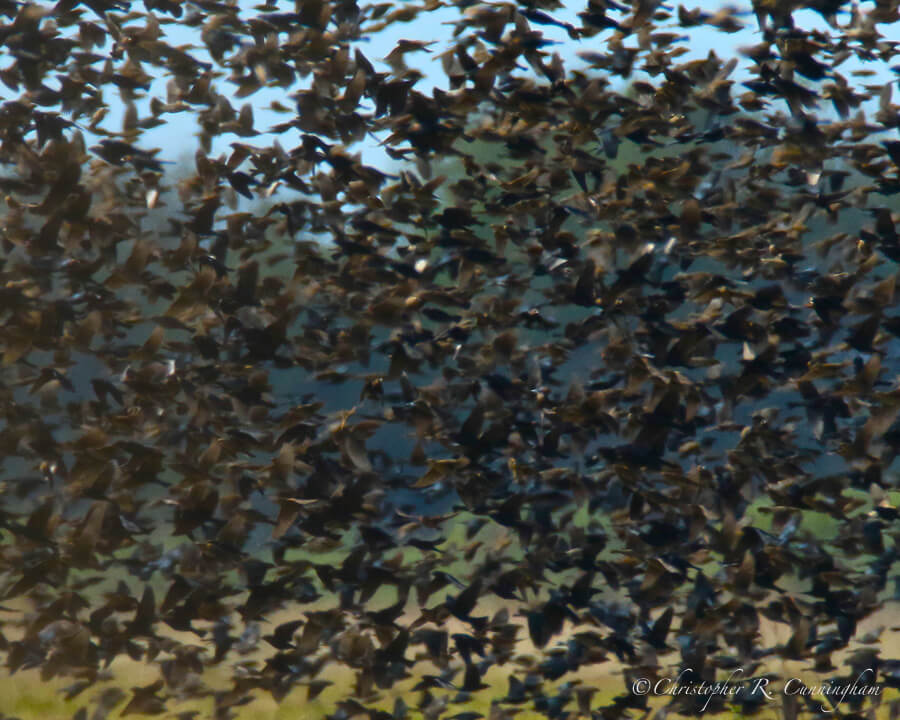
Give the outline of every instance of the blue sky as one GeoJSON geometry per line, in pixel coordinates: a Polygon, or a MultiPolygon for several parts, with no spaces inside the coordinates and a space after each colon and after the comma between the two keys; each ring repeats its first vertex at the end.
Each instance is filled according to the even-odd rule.
{"type": "MultiPolygon", "coordinates": [[[[460,17],[460,10],[451,7],[424,14],[412,22],[395,24],[379,34],[359,42],[357,46],[380,72],[390,70],[382,60],[401,39],[435,40],[430,53],[418,52],[407,56],[407,64],[426,75],[416,86],[419,91],[428,93],[436,86],[446,89],[447,82],[438,56],[453,45],[453,21],[460,17]]],[[[739,32],[728,34],[703,27],[684,29],[678,26],[677,16],[678,2],[663,3],[673,16],[657,30],[688,35],[689,41],[682,43],[689,51],[678,59],[682,62],[706,57],[712,49],[723,59],[736,55],[739,48],[752,45],[761,41],[756,19],[749,4],[727,4],[705,1],[694,4],[687,0],[686,8],[698,7],[713,13],[725,7],[735,7],[735,17],[745,26],[739,32]]],[[[304,86],[308,77],[290,91],[280,88],[264,88],[248,98],[240,99],[229,95],[235,87],[223,77],[216,82],[216,90],[227,97],[236,111],[248,101],[253,107],[258,137],[243,139],[228,133],[216,138],[211,156],[230,152],[229,144],[236,141],[257,145],[270,145],[276,136],[266,132],[271,126],[291,118],[267,109],[273,101],[294,108],[291,92],[304,86]]],[[[165,125],[145,132],[140,143],[143,148],[160,147],[158,158],[170,161],[192,159],[198,145],[194,113],[164,114],[165,125]]],[[[547,48],[548,53],[559,52],[567,70],[586,67],[578,52],[602,52],[613,33],[608,30],[588,39],[573,42],[561,27],[533,25],[557,44],[547,48]]],[[[840,72],[853,84],[877,84],[896,80],[896,76],[884,62],[861,63],[851,58],[840,67],[840,72]],[[874,71],[871,77],[854,79],[850,72],[862,69],[874,71]]],[[[172,23],[163,27],[167,40],[172,45],[192,46],[191,53],[200,60],[209,60],[200,37],[200,29],[172,23]]],[[[365,163],[384,169],[397,165],[387,157],[374,137],[350,147],[350,152],[362,152],[365,163]]],[[[806,10],[793,13],[797,27],[836,34],[816,12],[806,10]]],[[[165,102],[168,77],[160,76],[155,79],[149,91],[138,103],[139,117],[149,116],[149,99],[154,96],[165,102]]],[[[116,97],[107,97],[111,109],[101,126],[114,133],[121,129],[124,107],[116,97]]],[[[585,2],[567,2],[566,6],[550,13],[558,20],[579,25],[578,12],[584,9],[585,2]]],[[[741,58],[731,78],[738,82],[749,79],[749,60],[741,58]]],[[[299,141],[299,131],[292,130],[277,138],[284,148],[289,149],[299,141]]],[[[253,3],[242,0],[240,5],[246,17],[254,16],[253,3]]],[[[635,47],[638,39],[632,35],[625,42],[626,47],[635,47]]],[[[820,116],[831,112],[830,103],[822,103],[820,116]]],[[[291,11],[294,3],[279,3],[279,10],[291,11]]],[[[632,79],[653,80],[637,71],[632,79]]],[[[848,13],[838,17],[841,24],[848,22],[848,13]]],[[[367,100],[363,99],[362,110],[371,109],[367,100]]],[[[733,91],[739,93],[744,89],[736,85],[733,91]]],[[[872,4],[862,3],[863,10],[872,4]]]]}

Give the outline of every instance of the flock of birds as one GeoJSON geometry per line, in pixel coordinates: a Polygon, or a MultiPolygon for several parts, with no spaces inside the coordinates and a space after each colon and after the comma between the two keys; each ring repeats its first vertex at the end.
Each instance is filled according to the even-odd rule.
{"type": "MultiPolygon", "coordinates": [[[[653,0],[588,0],[576,23],[558,19],[558,0],[381,2],[309,0],[255,6],[212,0],[61,0],[56,5],[1,1],[0,140],[3,257],[0,261],[0,603],[0,651],[8,674],[39,668],[41,679],[68,678],[65,695],[83,703],[77,720],[135,713],[238,718],[256,697],[304,693],[334,719],[508,720],[525,711],[559,720],[759,711],[788,719],[826,715],[822,697],[646,697],[630,692],[632,678],[676,676],[684,668],[711,682],[735,670],[779,679],[783,659],[823,678],[854,678],[868,668],[883,687],[900,687],[900,667],[888,641],[897,554],[896,459],[900,443],[897,193],[900,189],[900,109],[895,103],[898,2],[755,1],[751,11],[694,9],[653,0]],[[197,118],[200,139],[188,178],[172,178],[169,150],[147,147],[142,136],[182,112],[197,118]],[[759,41],[731,58],[683,58],[698,28],[725,38],[744,27],[759,41]],[[368,57],[364,40],[412,21],[448,37],[400,41],[386,59],[368,57]],[[253,94],[283,87],[279,125],[256,128],[253,94]],[[116,684],[117,658],[145,663],[154,681],[128,690],[116,684]],[[400,170],[367,166],[353,146],[375,137],[400,170]],[[438,55],[445,75],[429,93],[413,58],[438,55]],[[170,44],[175,26],[194,28],[203,46],[170,44]],[[567,69],[559,42],[575,45],[581,66],[567,69]],[[122,129],[107,129],[107,113],[121,101],[122,129]],[[167,78],[166,97],[147,96],[157,77],[167,78]],[[428,19],[457,8],[449,27],[428,19]],[[881,617],[881,629],[858,631],[863,620],[881,617]]],[[[891,703],[884,697],[848,698],[831,717],[873,717],[891,703]]]]}

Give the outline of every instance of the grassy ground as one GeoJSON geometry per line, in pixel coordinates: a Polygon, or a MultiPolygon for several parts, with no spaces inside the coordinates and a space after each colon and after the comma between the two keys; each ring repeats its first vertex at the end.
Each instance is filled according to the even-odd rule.
{"type": "MultiPolygon", "coordinates": [[[[108,717],[118,717],[131,697],[130,688],[150,685],[160,677],[156,667],[120,657],[112,664],[106,677],[73,699],[65,699],[66,688],[74,683],[71,678],[54,678],[43,682],[37,669],[21,671],[12,676],[0,676],[0,718],[17,717],[23,720],[68,720],[88,700],[94,701],[112,688],[124,689],[108,717]]],[[[242,720],[318,720],[335,711],[337,701],[352,696],[353,680],[352,670],[329,664],[321,676],[333,682],[313,701],[307,701],[307,689],[300,684],[278,703],[269,695],[260,695],[252,702],[238,709],[236,717],[242,720]]],[[[621,667],[614,659],[564,676],[557,682],[545,684],[544,690],[551,694],[562,683],[576,681],[582,686],[596,689],[590,705],[595,709],[609,704],[627,690],[621,667]]],[[[507,695],[508,674],[515,668],[511,665],[490,669],[483,679],[490,688],[473,694],[469,703],[449,706],[444,716],[471,710],[491,718],[491,703],[507,695]]],[[[365,703],[390,712],[397,696],[402,697],[411,710],[411,718],[422,717],[416,710],[422,693],[410,691],[420,675],[437,671],[429,661],[420,661],[412,670],[413,677],[382,693],[378,701],[365,703]]],[[[890,657],[890,648],[900,647],[900,627],[890,627],[900,619],[896,609],[884,611],[860,624],[858,638],[880,631],[878,641],[883,657],[890,657]]],[[[807,664],[777,660],[757,672],[772,671],[783,677],[799,677],[809,684],[824,682],[828,678],[810,672],[807,664]]],[[[171,700],[168,717],[196,711],[198,718],[214,717],[214,706],[212,697],[204,699],[171,700]]],[[[764,644],[783,644],[790,636],[792,628],[764,621],[760,630],[764,644]]],[[[225,668],[210,670],[204,680],[215,689],[225,690],[230,685],[225,668]]],[[[515,707],[507,705],[517,720],[535,720],[542,717],[529,702],[515,707]]],[[[766,704],[754,718],[783,718],[781,698],[766,704]]],[[[898,697],[897,691],[886,689],[875,718],[890,717],[890,707],[898,697]]],[[[520,655],[535,654],[525,631],[520,633],[520,655]]],[[[662,708],[670,698],[651,698],[651,707],[662,708]]],[[[662,664],[678,662],[677,652],[659,658],[662,664]]],[[[451,699],[457,694],[451,690],[435,690],[433,694],[451,699]]],[[[567,707],[576,715],[574,699],[567,707]]],[[[839,666],[841,658],[834,656],[833,662],[839,666]]],[[[724,717],[741,717],[735,712],[724,717]]],[[[93,701],[87,717],[92,717],[93,701]]]]}
{"type": "MultiPolygon", "coordinates": [[[[4,718],[19,718],[23,720],[69,720],[84,703],[84,697],[95,698],[115,685],[105,684],[72,700],[67,700],[62,696],[66,681],[56,680],[41,682],[37,671],[26,671],[13,677],[0,677],[0,705],[4,718]]],[[[335,684],[312,702],[306,701],[306,688],[298,687],[279,703],[268,696],[262,696],[241,708],[236,716],[242,720],[317,720],[334,711],[337,699],[351,696],[350,685],[335,684]]],[[[474,710],[490,718],[491,701],[505,696],[507,688],[506,674],[499,668],[488,673],[485,679],[491,687],[490,691],[481,691],[469,704],[451,706],[444,716],[474,710]]],[[[615,697],[622,694],[624,686],[621,675],[596,673],[593,677],[582,679],[582,685],[598,689],[591,702],[594,709],[610,704],[615,697]]],[[[118,679],[124,689],[150,684],[158,677],[152,667],[124,668],[116,667],[118,679]]],[[[168,717],[196,711],[198,718],[214,717],[214,705],[211,698],[205,701],[193,700],[170,704],[168,717]]],[[[415,709],[421,694],[398,691],[385,694],[377,706],[390,712],[395,697],[401,696],[410,707],[412,717],[420,716],[415,709]]],[[[900,694],[890,689],[884,691],[880,707],[869,718],[893,718],[892,707],[900,702],[900,694]]],[[[760,720],[784,718],[780,696],[753,715],[760,720]]],[[[515,708],[508,706],[517,720],[536,720],[545,717],[526,704],[515,708]]],[[[126,692],[107,717],[118,717],[126,704],[130,694],[126,692]]],[[[650,707],[662,709],[669,698],[651,698],[650,707]]],[[[736,709],[716,717],[743,717],[742,712],[736,709]]],[[[573,717],[578,717],[574,701],[567,706],[573,717]]],[[[821,680],[801,672],[810,684],[821,680]]],[[[449,697],[456,694],[448,690],[449,697]]]]}
{"type": "MultiPolygon", "coordinates": [[[[131,698],[131,688],[150,685],[160,677],[158,667],[119,656],[96,684],[68,700],[66,688],[73,685],[74,678],[54,678],[42,681],[39,669],[23,670],[11,676],[0,674],[0,718],[17,717],[23,720],[46,720],[67,719],[91,700],[88,720],[99,720],[107,714],[93,716],[94,702],[105,692],[110,700],[110,716],[118,716],[131,698]]],[[[307,689],[300,684],[278,703],[269,695],[260,695],[251,703],[236,710],[238,719],[319,720],[334,711],[338,701],[352,696],[354,677],[351,670],[331,663],[321,676],[333,683],[312,701],[307,700],[307,689]]],[[[592,709],[609,705],[615,697],[627,692],[621,666],[614,659],[591,666],[577,673],[567,673],[560,681],[545,684],[544,691],[551,693],[560,683],[577,681],[584,687],[596,689],[591,702],[592,709]]],[[[891,657],[891,649],[900,644],[900,613],[892,606],[861,623],[855,638],[876,637],[867,647],[880,649],[882,658],[891,657]]],[[[491,668],[482,680],[490,687],[474,695],[468,704],[450,706],[444,716],[472,710],[491,718],[491,702],[506,696],[509,675],[517,666],[511,665],[491,668]]],[[[422,694],[411,690],[422,674],[439,672],[428,660],[422,660],[411,669],[414,677],[397,684],[374,704],[390,712],[396,697],[402,697],[409,707],[414,720],[422,716],[416,709],[422,694]]],[[[820,513],[805,513],[803,529],[822,539],[833,538],[841,526],[838,522],[820,513]]],[[[824,682],[828,677],[815,676],[801,663],[787,664],[777,660],[755,674],[771,671],[782,677],[798,676],[811,684],[824,682]]],[[[196,712],[199,718],[213,717],[213,698],[203,699],[171,700],[168,706],[170,714],[196,712]]],[[[770,647],[785,644],[794,628],[761,619],[761,646],[770,647]]],[[[229,666],[208,671],[203,680],[211,688],[223,690],[230,688],[229,666]]],[[[765,506],[759,504],[748,513],[757,527],[767,531],[771,526],[771,514],[765,506]]],[[[517,720],[542,717],[530,702],[515,707],[507,706],[517,720]]],[[[539,658],[528,637],[527,628],[520,629],[518,655],[539,658]]],[[[783,718],[781,702],[773,701],[754,717],[783,718]]],[[[887,689],[876,718],[889,717],[888,705],[898,697],[896,692],[887,689]]],[[[271,619],[271,627],[298,617],[298,610],[284,610],[271,619]]],[[[479,602],[478,614],[488,614],[499,608],[486,598],[479,602]]],[[[678,653],[659,657],[662,667],[678,665],[678,653]]],[[[330,558],[316,557],[316,561],[339,564],[344,554],[339,549],[330,558]]],[[[16,639],[16,628],[10,623],[2,627],[7,641],[16,639]]],[[[451,531],[450,542],[462,544],[461,523],[451,531]]],[[[185,643],[204,644],[195,635],[179,635],[177,639],[185,643]]],[[[374,606],[389,605],[395,598],[375,596],[374,606]]],[[[434,696],[452,698],[457,694],[451,690],[435,690],[434,696]]],[[[651,706],[662,707],[669,698],[652,698],[651,706]]],[[[272,653],[264,642],[256,660],[272,653]]],[[[447,567],[451,571],[465,576],[465,567],[447,567]]],[[[333,605],[333,598],[322,598],[322,606],[333,605]]],[[[853,650],[866,646],[854,639],[853,650]]],[[[835,654],[833,664],[840,666],[841,658],[835,654]]],[[[502,537],[483,538],[493,544],[502,537]]],[[[576,704],[573,699],[566,707],[574,711],[576,704]]],[[[582,523],[587,519],[578,515],[574,522],[582,523]]],[[[447,630],[455,631],[452,619],[447,630]]],[[[249,655],[242,660],[252,661],[255,656],[249,655]]],[[[510,552],[514,554],[519,550],[512,545],[510,552]]],[[[435,596],[429,604],[441,600],[435,596]]],[[[510,608],[512,617],[517,608],[510,608]]],[[[492,720],[501,720],[495,713],[492,720]]]]}

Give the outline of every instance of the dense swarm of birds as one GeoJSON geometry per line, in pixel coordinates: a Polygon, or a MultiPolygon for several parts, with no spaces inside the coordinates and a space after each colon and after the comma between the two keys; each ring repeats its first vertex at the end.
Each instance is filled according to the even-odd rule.
{"type": "MultiPolygon", "coordinates": [[[[900,448],[900,310],[895,309],[900,240],[894,209],[900,185],[900,108],[893,103],[898,2],[757,1],[747,11],[694,9],[654,0],[589,0],[571,23],[558,0],[381,2],[301,0],[255,6],[211,0],[61,0],[55,5],[3,0],[0,124],[0,414],[0,592],[4,672],[65,678],[80,719],[174,712],[199,699],[207,717],[236,718],[259,697],[304,694],[333,720],[510,719],[524,711],[558,719],[766,711],[788,719],[828,714],[820,697],[650,697],[631,692],[631,679],[673,677],[685,669],[710,682],[741,671],[783,681],[787,661],[836,683],[871,669],[873,683],[900,688],[900,666],[883,629],[859,630],[896,601],[896,457],[900,448]],[[197,121],[199,139],[188,176],[173,178],[173,147],[154,148],[144,138],[180,115],[197,121]],[[725,38],[744,28],[757,39],[731,56],[687,56],[699,31],[725,38]],[[405,28],[432,28],[437,38],[401,39],[385,58],[371,57],[366,40],[405,28]],[[149,685],[115,685],[116,670],[127,657],[148,667],[149,685]],[[254,96],[274,89],[283,97],[268,109],[282,121],[262,128],[254,96]],[[436,57],[444,74],[432,87],[413,59],[436,57]],[[362,161],[367,142],[393,159],[379,168],[362,161]],[[123,107],[121,129],[109,130],[107,113],[123,107]],[[185,26],[203,42],[180,45],[185,26]]],[[[882,697],[847,698],[837,715],[870,718],[882,697]]]]}

